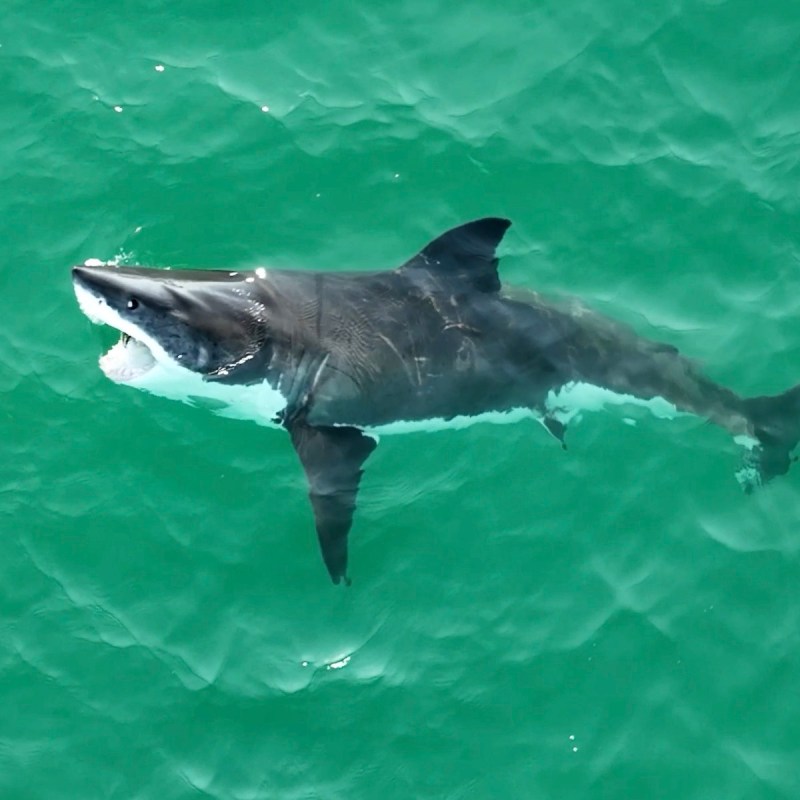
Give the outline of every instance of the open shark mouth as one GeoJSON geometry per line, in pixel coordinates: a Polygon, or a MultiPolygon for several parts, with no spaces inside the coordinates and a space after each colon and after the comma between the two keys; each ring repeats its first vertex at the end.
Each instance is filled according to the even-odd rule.
{"type": "Polygon", "coordinates": [[[152,369],[157,363],[150,350],[144,343],[123,332],[119,341],[99,359],[99,365],[104,374],[110,379],[119,383],[127,383],[142,377],[152,369]]]}
{"type": "Polygon", "coordinates": [[[80,308],[93,324],[107,325],[120,331],[121,336],[118,342],[99,358],[99,365],[104,374],[113,381],[120,383],[127,383],[141,378],[157,365],[157,360],[147,345],[119,327],[123,323],[118,314],[110,309],[104,300],[91,293],[77,283],[74,288],[80,308]]]}

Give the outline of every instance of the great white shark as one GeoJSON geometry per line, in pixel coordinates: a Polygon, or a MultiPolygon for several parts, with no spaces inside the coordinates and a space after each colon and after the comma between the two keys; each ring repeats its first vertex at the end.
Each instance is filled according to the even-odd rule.
{"type": "Polygon", "coordinates": [[[709,379],[674,347],[638,336],[631,328],[591,311],[578,302],[550,303],[536,293],[504,289],[498,276],[496,250],[511,222],[503,218],[485,218],[461,225],[436,238],[400,267],[380,271],[335,273],[265,269],[225,271],[121,267],[88,262],[72,269],[73,286],[80,308],[91,320],[120,330],[122,338],[99,360],[102,371],[115,382],[185,402],[212,399],[217,413],[287,430],[305,472],[323,559],[333,582],[347,581],[347,542],[364,462],[376,447],[378,434],[535,417],[563,446],[567,424],[578,411],[614,404],[644,404],[660,417],[696,414],[724,428],[747,449],[745,461],[737,476],[747,491],[787,471],[800,436],[800,384],[779,395],[745,398],[709,379]]]}

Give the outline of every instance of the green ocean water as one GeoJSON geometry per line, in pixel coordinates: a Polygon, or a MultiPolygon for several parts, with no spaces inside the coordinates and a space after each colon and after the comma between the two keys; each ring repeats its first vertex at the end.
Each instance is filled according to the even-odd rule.
{"type": "Polygon", "coordinates": [[[331,585],[319,558],[303,476],[286,435],[113,385],[98,370],[97,358],[116,338],[78,313],[68,268],[91,257],[160,266],[366,269],[397,266],[437,233],[473,217],[502,214],[515,221],[501,249],[503,279],[556,297],[572,295],[697,359],[712,377],[747,395],[781,391],[800,379],[800,5],[783,0],[735,1],[358,2],[354,0],[285,4],[5,0],[0,15],[0,559],[0,799],[348,798],[733,799],[800,798],[800,468],[747,498],[732,477],[742,455],[725,433],[697,419],[663,421],[630,410],[588,415],[570,430],[566,454],[533,422],[384,438],[367,466],[350,547],[351,589],[331,585]]]}

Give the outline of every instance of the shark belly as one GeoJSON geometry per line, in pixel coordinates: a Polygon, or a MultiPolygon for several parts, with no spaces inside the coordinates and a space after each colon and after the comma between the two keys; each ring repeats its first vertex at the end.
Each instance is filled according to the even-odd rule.
{"type": "Polygon", "coordinates": [[[158,396],[207,409],[220,416],[254,422],[267,427],[281,428],[277,415],[286,407],[286,400],[282,393],[271,386],[267,380],[253,384],[227,384],[204,380],[202,376],[189,370],[175,368],[152,370],[138,380],[130,381],[126,384],[158,396]]]}
{"type": "Polygon", "coordinates": [[[605,387],[581,381],[571,381],[548,393],[545,403],[546,414],[564,424],[568,423],[584,412],[591,411],[602,411],[608,406],[632,406],[644,408],[651,412],[656,418],[673,419],[684,414],[675,404],[663,397],[641,398],[631,394],[619,393],[605,387]]]}
{"type": "Polygon", "coordinates": [[[502,411],[488,411],[474,415],[460,415],[449,418],[439,417],[434,417],[423,419],[405,419],[401,417],[394,421],[376,426],[366,426],[362,429],[368,433],[378,435],[392,435],[423,432],[434,432],[453,429],[457,430],[466,428],[476,424],[510,424],[518,422],[524,419],[541,419],[541,415],[532,408],[518,407],[502,411]]]}
{"type": "Polygon", "coordinates": [[[490,410],[470,415],[463,414],[450,417],[405,418],[400,408],[396,419],[379,425],[358,426],[367,433],[378,435],[395,435],[399,434],[463,429],[478,424],[511,424],[530,418],[545,425],[547,420],[555,420],[564,424],[578,420],[583,413],[602,411],[610,407],[637,407],[645,409],[658,419],[673,419],[686,414],[664,397],[640,398],[631,394],[619,393],[604,387],[580,381],[573,381],[549,391],[542,406],[515,406],[500,410],[490,410]]]}
{"type": "MultiPolygon", "coordinates": [[[[528,418],[543,422],[548,418],[566,424],[577,419],[585,412],[601,411],[610,406],[622,407],[631,406],[647,409],[657,418],[672,419],[684,414],[675,405],[663,397],[639,398],[631,394],[619,393],[604,387],[581,381],[572,381],[549,391],[542,407],[516,405],[505,409],[492,409],[469,415],[418,417],[404,416],[404,409],[399,406],[392,420],[376,425],[359,425],[357,419],[331,420],[333,426],[353,426],[375,436],[463,429],[478,424],[512,424],[528,418]]],[[[221,416],[254,422],[269,427],[280,428],[279,416],[286,406],[286,397],[266,380],[252,384],[226,384],[205,380],[201,375],[179,367],[169,368],[160,367],[150,371],[140,378],[129,381],[128,385],[158,396],[205,408],[221,416]]]]}

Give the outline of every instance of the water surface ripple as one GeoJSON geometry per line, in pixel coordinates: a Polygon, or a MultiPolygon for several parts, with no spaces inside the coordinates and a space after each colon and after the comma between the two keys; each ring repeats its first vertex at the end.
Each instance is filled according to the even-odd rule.
{"type": "Polygon", "coordinates": [[[286,436],[113,386],[97,370],[96,358],[112,337],[81,318],[71,293],[67,267],[90,257],[171,266],[363,269],[397,265],[435,234],[466,219],[491,214],[514,219],[500,265],[505,279],[556,296],[573,295],[696,358],[712,376],[745,394],[776,392],[800,380],[800,205],[800,6],[779,2],[505,2],[371,4],[350,0],[287,6],[9,1],[0,20],[0,217],[4,221],[0,350],[0,423],[6,456],[0,462],[0,796],[12,798],[470,798],[764,798],[800,797],[799,470],[747,499],[732,478],[740,455],[723,433],[699,421],[592,415],[571,430],[566,454],[533,423],[387,438],[369,462],[351,546],[352,589],[332,588],[319,562],[302,476],[286,436]]]}

